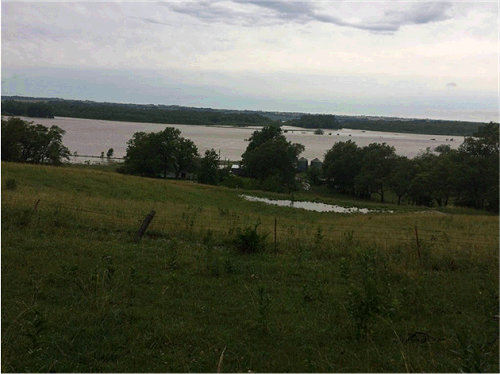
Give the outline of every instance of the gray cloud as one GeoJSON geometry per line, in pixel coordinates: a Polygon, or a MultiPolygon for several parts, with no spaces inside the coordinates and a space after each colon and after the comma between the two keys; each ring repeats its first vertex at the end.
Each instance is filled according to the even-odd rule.
{"type": "Polygon", "coordinates": [[[448,89],[453,89],[457,87],[457,84],[453,82],[448,83],[446,86],[448,89]]]}
{"type": "Polygon", "coordinates": [[[294,23],[303,24],[314,21],[379,33],[393,33],[397,31],[403,26],[424,24],[443,21],[452,17],[448,14],[453,6],[450,2],[439,2],[413,3],[409,6],[404,3],[390,4],[393,6],[397,5],[398,9],[388,10],[374,17],[357,22],[349,22],[341,18],[333,16],[318,8],[314,2],[291,2],[254,0],[256,1],[235,0],[228,2],[215,1],[211,2],[162,3],[172,11],[193,17],[204,22],[212,23],[217,22],[247,26],[263,26],[273,24],[294,23]],[[246,11],[242,11],[241,6],[247,6],[246,11]],[[249,6],[253,6],[255,8],[250,11],[249,6]]]}

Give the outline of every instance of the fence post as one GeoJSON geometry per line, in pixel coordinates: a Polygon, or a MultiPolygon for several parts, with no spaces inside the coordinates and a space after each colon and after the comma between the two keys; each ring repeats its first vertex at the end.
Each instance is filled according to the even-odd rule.
{"type": "Polygon", "coordinates": [[[416,240],[418,256],[421,267],[422,265],[422,261],[421,257],[420,246],[418,236],[418,230],[416,225],[415,228],[416,240]]]}
{"type": "Polygon", "coordinates": [[[275,216],[274,233],[274,250],[276,254],[277,252],[277,219],[275,216]]]}
{"type": "Polygon", "coordinates": [[[145,218],[142,224],[137,233],[135,240],[136,242],[140,239],[141,239],[146,230],[149,225],[155,214],[155,212],[156,211],[152,210],[151,211],[145,218]]]}

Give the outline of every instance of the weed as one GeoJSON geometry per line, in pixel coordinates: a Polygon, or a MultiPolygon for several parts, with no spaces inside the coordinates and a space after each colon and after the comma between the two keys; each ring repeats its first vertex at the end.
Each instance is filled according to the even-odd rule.
{"type": "Polygon", "coordinates": [[[349,260],[345,257],[341,257],[339,263],[339,273],[341,281],[343,284],[347,284],[350,278],[351,272],[351,264],[349,260]]]}
{"type": "Polygon", "coordinates": [[[349,230],[343,233],[343,246],[347,248],[353,246],[354,242],[354,230],[349,230]]]}
{"type": "Polygon", "coordinates": [[[452,353],[456,355],[460,360],[459,368],[461,372],[468,373],[477,373],[490,372],[489,360],[487,356],[489,355],[486,342],[483,339],[478,341],[479,340],[470,339],[468,332],[463,332],[461,333],[456,333],[456,337],[459,345],[459,350],[452,350],[452,353]]]}
{"type": "Polygon", "coordinates": [[[224,268],[226,273],[229,274],[233,274],[237,271],[236,270],[231,260],[230,259],[226,259],[224,262],[224,268]]]}
{"type": "Polygon", "coordinates": [[[380,293],[377,287],[378,280],[375,271],[375,257],[372,249],[361,249],[357,254],[358,259],[357,263],[361,271],[361,287],[351,284],[348,290],[347,297],[347,303],[350,316],[354,322],[356,333],[356,337],[358,340],[365,336],[369,333],[371,321],[381,310],[381,302],[380,293]]]}
{"type": "Polygon", "coordinates": [[[6,189],[9,190],[13,191],[17,189],[18,184],[16,180],[17,179],[10,178],[6,180],[6,189]]]}
{"type": "Polygon", "coordinates": [[[268,327],[269,311],[271,300],[268,294],[263,286],[259,286],[257,292],[258,290],[258,325],[262,333],[268,331],[268,327]]]}
{"type": "Polygon", "coordinates": [[[182,220],[184,224],[185,229],[190,233],[193,231],[196,220],[197,215],[197,211],[195,211],[190,214],[190,213],[183,212],[182,215],[182,220]]]}
{"type": "Polygon", "coordinates": [[[23,333],[24,336],[28,337],[31,342],[33,351],[34,350],[38,349],[42,341],[42,333],[47,329],[46,322],[45,318],[41,315],[42,314],[35,309],[28,317],[28,322],[26,326],[26,332],[23,333]]]}
{"type": "Polygon", "coordinates": [[[166,269],[175,270],[179,268],[178,261],[177,263],[178,252],[177,247],[178,249],[178,242],[175,240],[171,240],[168,242],[165,261],[165,267],[166,269]]]}
{"type": "Polygon", "coordinates": [[[314,236],[314,245],[315,249],[319,249],[321,247],[323,239],[324,239],[324,235],[323,235],[321,226],[318,226],[316,232],[314,236]]]}
{"type": "Polygon", "coordinates": [[[248,226],[242,230],[241,229],[237,230],[236,237],[233,242],[238,251],[242,253],[254,253],[262,251],[265,248],[267,236],[270,234],[266,233],[259,234],[257,230],[258,227],[261,223],[260,219],[253,228],[248,226]]]}
{"type": "Polygon", "coordinates": [[[229,211],[228,209],[220,208],[220,207],[218,208],[219,216],[223,217],[228,216],[229,216],[229,211]]]}

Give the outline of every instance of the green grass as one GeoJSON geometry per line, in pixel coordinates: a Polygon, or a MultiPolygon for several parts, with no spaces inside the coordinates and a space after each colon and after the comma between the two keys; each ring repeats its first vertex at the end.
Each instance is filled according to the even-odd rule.
{"type": "MultiPolygon", "coordinates": [[[[195,183],[138,178],[82,168],[59,168],[2,163],[2,371],[125,372],[248,372],[407,372],[498,371],[498,215],[417,213],[400,209],[394,214],[345,215],[309,212],[244,201],[238,194],[252,192],[199,185],[195,183]],[[268,233],[266,247],[255,253],[241,254],[234,245],[238,233],[259,223],[258,233],[268,233]],[[157,213],[143,239],[135,243],[134,237],[148,210],[155,209],[157,213]],[[7,180],[16,180],[16,189],[5,189],[7,180]],[[277,218],[277,252],[274,248],[274,222],[277,218]],[[420,261],[415,240],[415,225],[418,229],[420,261]]],[[[350,203],[332,196],[325,200],[341,205],[350,203]]],[[[263,194],[268,197],[287,198],[283,195],[263,194]]]]}

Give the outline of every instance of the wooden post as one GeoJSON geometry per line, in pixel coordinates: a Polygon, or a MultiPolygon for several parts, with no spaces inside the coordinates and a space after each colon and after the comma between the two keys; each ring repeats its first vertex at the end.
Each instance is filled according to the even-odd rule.
{"type": "Polygon", "coordinates": [[[151,211],[145,218],[142,224],[137,233],[135,240],[136,242],[140,239],[141,239],[146,230],[149,225],[155,214],[155,212],[156,211],[152,210],[151,211]]]}
{"type": "Polygon", "coordinates": [[[275,217],[274,234],[274,248],[276,254],[277,252],[277,218],[275,217]]]}
{"type": "Polygon", "coordinates": [[[417,226],[415,226],[415,230],[416,238],[417,250],[420,264],[422,267],[422,261],[421,257],[420,246],[418,236],[418,231],[417,226]]]}

